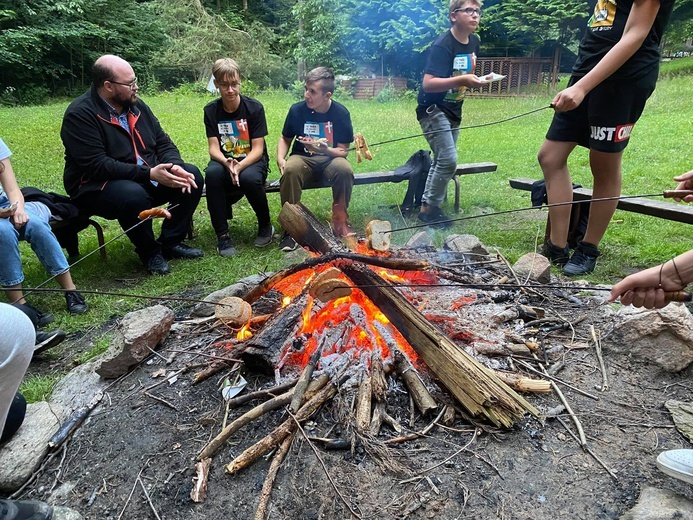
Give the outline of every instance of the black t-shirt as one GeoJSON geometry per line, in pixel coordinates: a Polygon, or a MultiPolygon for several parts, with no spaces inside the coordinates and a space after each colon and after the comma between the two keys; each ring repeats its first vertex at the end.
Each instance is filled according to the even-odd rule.
{"type": "MultiPolygon", "coordinates": [[[[479,51],[480,39],[475,35],[470,33],[468,44],[462,44],[456,39],[449,30],[437,38],[428,51],[428,55],[424,73],[437,77],[446,78],[474,72],[476,64],[476,57],[479,51]]],[[[418,92],[418,105],[416,111],[419,120],[424,116],[427,108],[435,104],[454,122],[459,123],[461,119],[461,109],[466,86],[460,89],[437,93],[427,93],[423,91],[423,83],[418,92]]]]}
{"type": "MultiPolygon", "coordinates": [[[[633,0],[619,0],[615,2],[607,0],[598,0],[595,6],[594,14],[589,18],[587,30],[580,44],[578,58],[573,69],[573,75],[578,76],[585,76],[622,37],[627,19],[633,6],[633,0]]],[[[610,78],[617,79],[637,79],[652,74],[655,82],[660,59],[659,47],[663,34],[668,23],[674,6],[674,0],[660,0],[660,7],[652,27],[642,45],[610,78]]]]}
{"type": "MultiPolygon", "coordinates": [[[[282,132],[283,137],[290,139],[297,137],[309,137],[316,139],[325,138],[331,148],[340,143],[351,143],[353,139],[353,129],[350,114],[347,108],[332,99],[330,107],[326,113],[319,113],[309,109],[304,101],[292,105],[287,115],[282,132]]],[[[307,156],[311,155],[299,140],[295,140],[290,155],[300,155],[307,156]]]]}
{"type": "MultiPolygon", "coordinates": [[[[234,113],[225,112],[221,98],[211,102],[203,108],[206,133],[207,138],[217,137],[220,148],[225,157],[241,160],[252,150],[252,139],[268,136],[268,129],[263,105],[257,100],[241,95],[241,100],[238,108],[234,113]]],[[[266,145],[263,156],[268,157],[266,145]]]]}

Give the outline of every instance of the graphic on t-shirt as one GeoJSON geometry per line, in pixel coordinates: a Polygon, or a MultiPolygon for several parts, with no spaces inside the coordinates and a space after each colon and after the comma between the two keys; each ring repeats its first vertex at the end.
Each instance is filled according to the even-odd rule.
{"type": "Polygon", "coordinates": [[[250,151],[251,147],[248,124],[246,119],[228,121],[221,121],[217,124],[221,149],[225,156],[237,159],[245,158],[250,151]]]}
{"type": "Polygon", "coordinates": [[[587,23],[590,28],[605,27],[612,28],[616,12],[617,2],[616,0],[598,0],[595,6],[594,13],[587,23]]]}
{"type": "MultiPolygon", "coordinates": [[[[332,147],[334,143],[334,133],[333,123],[329,121],[327,122],[313,122],[307,121],[304,125],[303,132],[306,136],[312,138],[313,140],[326,139],[329,146],[332,147]]],[[[313,153],[315,150],[304,149],[308,153],[313,153]]]]}
{"type": "MultiPolygon", "coordinates": [[[[455,77],[464,74],[474,73],[476,62],[476,56],[475,52],[470,54],[459,54],[454,57],[453,62],[453,68],[452,77],[455,77]]],[[[456,90],[452,89],[447,92],[444,99],[448,102],[461,102],[467,89],[465,85],[456,90]]]]}

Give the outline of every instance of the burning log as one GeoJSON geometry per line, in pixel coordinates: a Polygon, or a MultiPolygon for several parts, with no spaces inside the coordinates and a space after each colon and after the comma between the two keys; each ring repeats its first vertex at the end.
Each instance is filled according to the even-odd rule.
{"type": "Polygon", "coordinates": [[[295,414],[300,408],[304,401],[305,395],[312,377],[313,372],[321,355],[322,349],[318,348],[313,354],[303,371],[294,389],[294,394],[289,406],[290,412],[295,414]]]}
{"type": "Polygon", "coordinates": [[[395,370],[404,381],[411,397],[420,413],[424,416],[439,407],[421,380],[418,374],[405,355],[398,349],[394,349],[395,365],[395,370]]]}
{"type": "MultiPolygon", "coordinates": [[[[507,386],[496,375],[460,349],[434,326],[389,283],[363,264],[355,262],[341,262],[340,268],[380,309],[422,358],[425,363],[464,407],[474,416],[482,415],[498,426],[510,427],[527,412],[539,417],[538,410],[507,386]]],[[[286,203],[279,216],[279,223],[298,242],[320,253],[343,250],[344,246],[331,237],[324,225],[302,205],[286,203]]]]}
{"type": "Polygon", "coordinates": [[[527,321],[535,320],[539,318],[544,318],[544,309],[518,304],[509,307],[500,313],[495,315],[491,318],[494,323],[499,324],[516,319],[520,319],[527,321]]]}
{"type": "Polygon", "coordinates": [[[242,355],[243,360],[249,369],[273,376],[275,367],[278,365],[281,348],[295,330],[306,305],[306,298],[297,298],[281,310],[270,320],[266,324],[260,332],[246,341],[246,348],[242,355]]]}
{"type": "Polygon", "coordinates": [[[356,418],[356,428],[359,433],[363,433],[369,430],[371,419],[372,384],[370,376],[365,376],[360,385],[357,399],[356,418]]]}

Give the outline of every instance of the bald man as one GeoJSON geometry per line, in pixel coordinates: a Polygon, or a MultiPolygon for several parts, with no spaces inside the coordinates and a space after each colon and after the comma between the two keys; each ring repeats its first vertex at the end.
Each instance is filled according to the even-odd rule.
{"type": "Polygon", "coordinates": [[[72,102],[66,111],[62,123],[61,136],[65,149],[64,185],[67,192],[82,211],[108,219],[117,219],[133,244],[142,262],[152,274],[168,274],[170,270],[166,260],[171,258],[192,259],[202,257],[202,251],[184,244],[184,239],[201,196],[204,180],[198,168],[183,161],[179,151],[148,106],[138,98],[138,80],[130,64],[119,56],[105,55],[97,59],[92,70],[93,85],[90,90],[72,102]],[[164,220],[159,238],[155,240],[151,219],[140,224],[139,213],[165,203],[171,203],[171,218],[164,220]]]}

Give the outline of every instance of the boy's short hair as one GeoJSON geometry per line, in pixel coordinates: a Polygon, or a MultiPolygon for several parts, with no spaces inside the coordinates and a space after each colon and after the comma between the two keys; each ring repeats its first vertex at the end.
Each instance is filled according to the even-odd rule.
{"type": "Polygon", "coordinates": [[[335,86],[335,77],[333,72],[328,67],[316,67],[307,73],[305,79],[305,84],[321,81],[321,84],[323,92],[334,92],[335,86]]]}
{"type": "Polygon", "coordinates": [[[474,4],[481,8],[482,6],[482,0],[450,0],[449,11],[449,15],[452,15],[455,10],[460,8],[464,5],[468,3],[474,4]]]}
{"type": "Polygon", "coordinates": [[[223,58],[217,60],[214,64],[212,71],[214,78],[217,82],[221,82],[227,77],[240,80],[241,77],[239,65],[232,58],[223,58]]]}

